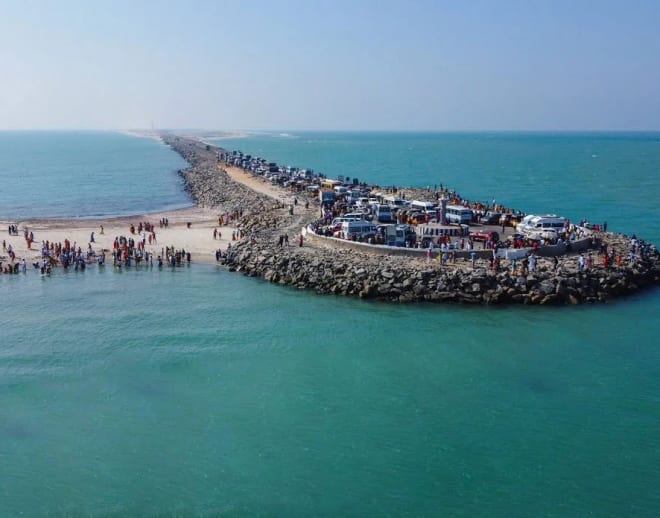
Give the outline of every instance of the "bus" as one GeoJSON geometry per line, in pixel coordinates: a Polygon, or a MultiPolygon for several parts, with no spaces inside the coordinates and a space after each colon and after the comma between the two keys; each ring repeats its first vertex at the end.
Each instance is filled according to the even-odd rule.
{"type": "Polygon", "coordinates": [[[445,218],[447,223],[456,224],[470,224],[473,218],[473,214],[472,210],[466,207],[459,205],[449,205],[446,207],[445,218]]]}

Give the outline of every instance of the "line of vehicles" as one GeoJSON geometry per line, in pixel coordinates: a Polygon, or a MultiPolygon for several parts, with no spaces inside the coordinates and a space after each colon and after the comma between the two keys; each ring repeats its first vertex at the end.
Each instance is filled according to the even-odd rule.
{"type": "Polygon", "coordinates": [[[333,219],[330,225],[330,235],[343,238],[363,241],[367,240],[392,246],[427,247],[445,243],[449,244],[468,239],[493,246],[497,244],[508,246],[507,242],[502,242],[499,227],[515,227],[514,239],[518,239],[554,241],[569,228],[569,222],[566,218],[555,215],[531,215],[519,217],[509,214],[487,213],[476,222],[473,211],[467,207],[448,205],[446,209],[444,225],[439,222],[439,209],[431,202],[413,201],[402,209],[375,201],[371,206],[356,205],[355,210],[333,219]],[[405,223],[397,222],[397,213],[401,211],[420,211],[408,216],[405,223]]]}
{"type": "Polygon", "coordinates": [[[374,192],[356,179],[345,178],[331,179],[311,170],[279,165],[261,158],[243,154],[239,150],[218,155],[218,160],[241,167],[280,185],[317,197],[322,207],[332,207],[346,213],[332,221],[327,230],[333,235],[364,240],[374,238],[393,246],[425,246],[449,238],[465,238],[485,242],[496,243],[500,241],[499,232],[493,226],[515,228],[515,235],[534,240],[554,240],[569,228],[570,223],[566,218],[552,214],[542,215],[529,215],[491,210],[482,211],[451,203],[445,207],[445,225],[441,225],[440,205],[435,201],[417,200],[408,201],[391,194],[374,192]]]}
{"type": "Polygon", "coordinates": [[[519,213],[489,211],[481,212],[462,205],[452,204],[446,205],[444,209],[445,225],[441,224],[442,217],[440,204],[432,201],[420,200],[407,201],[392,195],[375,194],[342,184],[338,180],[324,179],[320,181],[319,200],[323,206],[334,206],[339,202],[344,202],[350,211],[331,221],[331,235],[348,239],[368,240],[392,246],[417,246],[421,247],[436,246],[440,243],[454,243],[460,239],[507,246],[507,242],[502,243],[500,234],[495,227],[515,228],[514,238],[518,239],[555,241],[559,235],[568,228],[569,223],[566,218],[552,214],[548,215],[526,215],[519,213]]]}

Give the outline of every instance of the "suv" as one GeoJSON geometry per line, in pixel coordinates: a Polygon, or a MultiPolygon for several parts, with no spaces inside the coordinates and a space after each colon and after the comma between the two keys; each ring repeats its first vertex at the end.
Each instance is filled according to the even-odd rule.
{"type": "Polygon", "coordinates": [[[482,224],[491,225],[495,225],[500,223],[501,225],[500,220],[503,215],[501,213],[489,211],[480,217],[479,222],[482,224]]]}

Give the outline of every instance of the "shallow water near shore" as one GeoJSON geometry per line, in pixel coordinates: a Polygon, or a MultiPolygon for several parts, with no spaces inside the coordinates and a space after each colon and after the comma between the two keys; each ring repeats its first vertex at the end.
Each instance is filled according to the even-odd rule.
{"type": "MultiPolygon", "coordinates": [[[[660,351],[658,347],[660,294],[656,291],[607,305],[563,308],[483,308],[417,305],[399,306],[311,294],[247,278],[210,266],[194,265],[190,268],[125,270],[92,267],[83,272],[0,276],[5,327],[0,342],[0,514],[33,516],[54,515],[225,515],[602,516],[656,516],[660,511],[660,351]]],[[[640,188],[627,183],[608,191],[613,208],[600,207],[616,230],[629,230],[658,243],[658,207],[644,208],[660,195],[660,178],[649,173],[636,200],[625,195],[640,188]],[[623,214],[636,208],[648,215],[631,228],[623,214]]],[[[535,194],[535,200],[549,211],[580,217],[582,204],[596,204],[587,190],[565,188],[586,180],[568,178],[535,194]]],[[[640,179],[635,159],[624,169],[618,152],[610,168],[619,183],[640,179]]],[[[660,161],[648,139],[642,147],[649,170],[660,170],[660,161]]],[[[499,178],[502,202],[506,202],[514,181],[506,170],[499,178]]],[[[295,156],[280,158],[273,149],[272,159],[323,170],[322,160],[298,163],[295,156]]],[[[398,185],[416,174],[400,161],[398,185]]],[[[482,193],[457,174],[461,193],[482,193]]],[[[250,136],[235,146],[252,153],[250,136]]],[[[515,144],[506,143],[512,165],[516,163],[515,144]]],[[[548,144],[548,155],[561,154],[563,148],[548,144]]]]}

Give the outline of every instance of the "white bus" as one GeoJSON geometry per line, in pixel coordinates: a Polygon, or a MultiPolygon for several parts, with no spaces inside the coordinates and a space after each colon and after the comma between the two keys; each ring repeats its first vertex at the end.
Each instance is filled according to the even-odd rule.
{"type": "Polygon", "coordinates": [[[446,207],[446,211],[445,215],[447,223],[456,224],[470,224],[473,218],[473,214],[472,210],[466,207],[459,205],[449,205],[446,207]]]}

